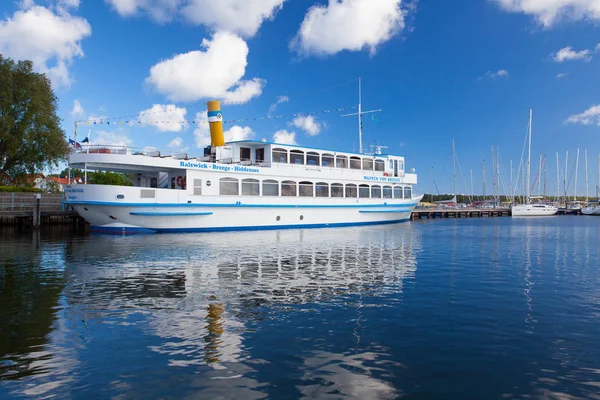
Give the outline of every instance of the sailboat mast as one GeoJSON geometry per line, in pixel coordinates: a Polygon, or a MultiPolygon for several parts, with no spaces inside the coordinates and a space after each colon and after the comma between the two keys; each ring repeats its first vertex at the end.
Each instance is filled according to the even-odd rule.
{"type": "Polygon", "coordinates": [[[513,170],[512,159],[510,159],[510,188],[511,194],[510,192],[511,199],[511,203],[512,201],[514,188],[513,190],[513,170]]]}
{"type": "Polygon", "coordinates": [[[454,139],[452,139],[452,146],[453,164],[454,191],[453,193],[455,197],[456,195],[456,163],[455,146],[454,139]]]}
{"type": "Polygon", "coordinates": [[[542,156],[540,153],[540,162],[538,168],[538,196],[539,196],[541,192],[542,180],[542,156]]]}
{"type": "Polygon", "coordinates": [[[588,202],[589,196],[589,185],[588,166],[588,162],[587,149],[584,150],[585,166],[585,171],[586,191],[586,203],[588,202]]]}
{"type": "Polygon", "coordinates": [[[471,186],[471,196],[473,200],[474,198],[474,194],[473,177],[473,171],[474,170],[470,169],[471,186]]]}
{"type": "MultiPolygon", "coordinates": [[[[482,160],[482,188],[483,202],[485,203],[486,182],[485,177],[485,160],[482,160]]],[[[600,154],[599,156],[599,177],[600,175],[600,154]]]]}
{"type": "Polygon", "coordinates": [[[556,156],[557,176],[556,174],[557,181],[556,179],[557,185],[557,201],[559,201],[560,197],[560,183],[559,164],[559,154],[557,151],[556,156]]]}
{"type": "Polygon", "coordinates": [[[358,110],[358,114],[359,134],[359,151],[361,155],[363,152],[363,142],[362,138],[363,134],[362,127],[362,117],[361,102],[362,98],[361,91],[361,77],[359,77],[359,93],[358,110]]]}
{"type": "Polygon", "coordinates": [[[564,189],[565,206],[566,208],[567,198],[567,183],[568,159],[568,149],[566,152],[565,168],[564,171],[563,183],[564,189]]]}
{"type": "Polygon", "coordinates": [[[528,149],[527,170],[526,190],[527,198],[527,203],[531,202],[530,201],[530,175],[531,153],[532,131],[532,110],[530,107],[529,128],[528,149]]]}
{"type": "Polygon", "coordinates": [[[576,201],[577,201],[577,190],[578,172],[579,153],[579,148],[577,149],[576,162],[575,177],[574,192],[574,196],[573,200],[576,201]]]}

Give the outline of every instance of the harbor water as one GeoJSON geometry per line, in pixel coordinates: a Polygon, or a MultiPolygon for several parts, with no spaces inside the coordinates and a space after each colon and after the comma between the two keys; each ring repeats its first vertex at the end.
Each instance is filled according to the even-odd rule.
{"type": "Polygon", "coordinates": [[[336,398],[381,399],[405,397],[413,399],[576,398],[600,398],[600,218],[589,217],[436,219],[374,227],[227,233],[117,236],[54,231],[0,231],[0,398],[140,398],[226,398],[239,399],[336,398]]]}

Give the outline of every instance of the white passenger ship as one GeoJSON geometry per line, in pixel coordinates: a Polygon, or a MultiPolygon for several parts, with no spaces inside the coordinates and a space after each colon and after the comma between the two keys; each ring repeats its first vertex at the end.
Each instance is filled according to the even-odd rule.
{"type": "Polygon", "coordinates": [[[95,231],[131,233],[213,231],[325,227],[382,224],[406,221],[422,196],[415,196],[412,190],[418,179],[414,171],[405,172],[405,161],[403,157],[379,154],[365,154],[331,151],[300,146],[248,140],[224,143],[220,105],[218,101],[207,102],[212,145],[206,148],[202,157],[190,158],[185,154],[165,156],[158,151],[137,153],[126,147],[91,146],[70,155],[70,168],[112,171],[133,174],[133,186],[117,186],[88,184],[68,185],[65,190],[67,203],[89,222],[95,231]]]}

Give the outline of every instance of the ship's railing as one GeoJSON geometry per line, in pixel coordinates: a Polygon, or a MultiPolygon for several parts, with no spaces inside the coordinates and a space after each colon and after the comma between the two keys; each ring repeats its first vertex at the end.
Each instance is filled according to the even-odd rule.
{"type": "Polygon", "coordinates": [[[271,163],[266,161],[252,163],[246,160],[237,160],[232,158],[216,159],[210,155],[194,156],[185,152],[169,150],[165,151],[154,148],[144,147],[135,147],[115,145],[89,145],[81,144],[81,148],[75,150],[75,154],[96,154],[137,155],[149,157],[168,158],[179,160],[193,160],[199,162],[206,162],[222,164],[234,164],[246,166],[271,167],[271,163]]]}

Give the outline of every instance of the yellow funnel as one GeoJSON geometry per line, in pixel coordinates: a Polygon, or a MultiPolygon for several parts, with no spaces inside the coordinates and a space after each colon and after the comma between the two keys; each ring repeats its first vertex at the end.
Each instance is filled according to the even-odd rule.
{"type": "Polygon", "coordinates": [[[218,100],[215,100],[207,102],[207,108],[208,120],[210,129],[211,139],[211,146],[216,147],[225,145],[223,131],[223,127],[222,116],[220,108],[220,103],[218,100]]]}

